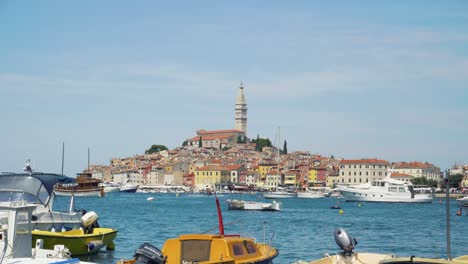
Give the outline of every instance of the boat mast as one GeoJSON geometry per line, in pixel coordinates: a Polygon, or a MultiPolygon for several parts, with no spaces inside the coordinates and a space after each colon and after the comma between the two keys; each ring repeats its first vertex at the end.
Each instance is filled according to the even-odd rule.
{"type": "Polygon", "coordinates": [[[447,245],[447,257],[449,261],[453,259],[451,257],[450,238],[450,204],[449,189],[450,191],[449,177],[450,173],[449,170],[446,170],[445,173],[446,194],[446,229],[447,235],[446,233],[447,245]]]}
{"type": "Polygon", "coordinates": [[[65,149],[64,144],[64,143],[63,141],[62,148],[62,162],[61,173],[63,176],[64,170],[64,149],[65,151],[64,147],[65,149]]]}
{"type": "Polygon", "coordinates": [[[87,155],[88,153],[87,158],[88,158],[87,161],[87,170],[89,173],[89,169],[90,157],[90,150],[88,146],[88,150],[87,155]]]}
{"type": "Polygon", "coordinates": [[[217,210],[219,226],[219,231],[220,235],[224,236],[224,228],[222,216],[219,200],[217,196],[216,191],[214,191],[214,193],[216,201],[217,210]]]}

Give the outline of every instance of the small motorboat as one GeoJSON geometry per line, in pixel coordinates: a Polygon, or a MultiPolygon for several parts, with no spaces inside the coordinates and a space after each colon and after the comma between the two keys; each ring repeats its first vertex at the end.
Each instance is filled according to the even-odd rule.
{"type": "Polygon", "coordinates": [[[235,210],[256,211],[280,211],[280,203],[275,201],[273,201],[270,203],[253,201],[235,200],[227,200],[229,210],[235,210]]]}
{"type": "Polygon", "coordinates": [[[134,255],[134,259],[126,260],[122,260],[116,263],[123,264],[143,263],[154,264],[169,264],[192,263],[217,264],[223,263],[228,264],[269,264],[273,263],[273,259],[277,257],[279,253],[277,249],[271,246],[271,244],[259,243],[253,238],[247,237],[242,237],[239,235],[225,235],[221,212],[218,198],[214,192],[218,212],[219,230],[219,234],[187,234],[174,238],[168,239],[161,250],[147,243],[142,244],[136,251],[134,255]]]}
{"type": "Polygon", "coordinates": [[[32,244],[35,245],[38,240],[42,240],[43,246],[46,249],[52,249],[57,245],[63,245],[70,250],[71,256],[79,256],[97,253],[101,248],[105,247],[110,250],[114,249],[113,241],[117,235],[117,229],[99,227],[97,223],[98,215],[92,211],[85,214],[82,218],[82,224],[84,228],[58,232],[42,230],[34,230],[31,232],[32,236],[32,244]]]}
{"type": "Polygon", "coordinates": [[[127,183],[120,188],[120,192],[134,193],[137,192],[138,186],[139,185],[128,183],[127,183]]]}
{"type": "Polygon", "coordinates": [[[69,249],[72,256],[79,256],[97,253],[100,249],[105,247],[112,251],[114,247],[113,242],[118,232],[116,229],[106,228],[93,228],[92,233],[88,233],[83,230],[78,229],[61,232],[56,232],[36,230],[32,230],[33,243],[31,244],[35,245],[37,240],[42,239],[43,243],[45,249],[53,249],[55,245],[63,245],[69,249]]]}
{"type": "Polygon", "coordinates": [[[465,196],[465,197],[458,199],[457,198],[457,202],[460,206],[464,207],[468,207],[468,196],[465,196]]]}

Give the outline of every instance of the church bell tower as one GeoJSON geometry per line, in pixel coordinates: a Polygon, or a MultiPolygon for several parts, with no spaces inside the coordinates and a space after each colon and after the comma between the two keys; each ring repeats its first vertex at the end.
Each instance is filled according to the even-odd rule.
{"type": "Polygon", "coordinates": [[[244,132],[245,136],[247,136],[247,105],[245,99],[244,92],[244,88],[241,82],[239,89],[236,101],[235,108],[235,129],[244,132]]]}

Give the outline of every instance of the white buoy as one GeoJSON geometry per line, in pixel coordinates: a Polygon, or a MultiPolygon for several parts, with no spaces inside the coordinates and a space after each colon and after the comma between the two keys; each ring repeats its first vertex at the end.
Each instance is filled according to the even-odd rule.
{"type": "Polygon", "coordinates": [[[154,199],[154,197],[151,197],[147,198],[147,201],[150,201],[154,199]]]}

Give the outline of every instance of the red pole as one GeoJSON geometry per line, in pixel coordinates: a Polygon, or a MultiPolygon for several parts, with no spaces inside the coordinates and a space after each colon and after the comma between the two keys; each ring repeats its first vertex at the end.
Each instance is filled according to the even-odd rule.
{"type": "Polygon", "coordinates": [[[219,200],[216,194],[216,191],[214,191],[215,196],[216,200],[217,211],[218,215],[219,227],[219,231],[220,235],[224,235],[224,228],[222,216],[219,200]]]}

